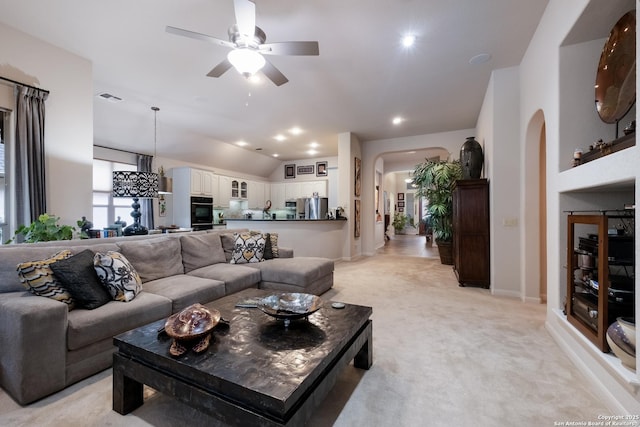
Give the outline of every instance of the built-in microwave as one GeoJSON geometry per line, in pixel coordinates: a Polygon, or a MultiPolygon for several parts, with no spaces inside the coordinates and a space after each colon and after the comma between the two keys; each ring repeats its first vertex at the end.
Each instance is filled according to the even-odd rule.
{"type": "Polygon", "coordinates": [[[213,198],[209,197],[191,197],[191,227],[195,230],[213,229],[213,198]]]}

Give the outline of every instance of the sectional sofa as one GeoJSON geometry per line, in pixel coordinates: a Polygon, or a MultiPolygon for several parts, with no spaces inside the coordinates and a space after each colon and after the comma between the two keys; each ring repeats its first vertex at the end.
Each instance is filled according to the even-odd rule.
{"type": "Polygon", "coordinates": [[[249,287],[255,287],[277,291],[321,294],[332,287],[334,264],[330,259],[309,257],[293,257],[292,249],[272,246],[275,257],[261,262],[233,263],[234,250],[238,250],[236,237],[248,230],[211,230],[201,232],[65,241],[0,246],[0,386],[20,404],[28,404],[64,388],[111,366],[114,348],[112,337],[128,330],[169,316],[194,303],[206,303],[249,287]],[[44,259],[68,249],[72,256],[115,253],[124,255],[141,279],[141,290],[128,302],[112,300],[93,309],[74,306],[57,299],[36,295],[26,289],[17,272],[17,265],[44,259]]]}

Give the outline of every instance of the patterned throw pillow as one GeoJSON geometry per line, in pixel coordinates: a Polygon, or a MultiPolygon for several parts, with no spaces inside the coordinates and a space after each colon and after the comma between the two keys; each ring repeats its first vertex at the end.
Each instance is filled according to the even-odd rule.
{"type": "Polygon", "coordinates": [[[138,293],[142,290],[142,282],[140,277],[132,265],[120,252],[109,251],[105,254],[97,252],[94,257],[94,267],[97,274],[101,281],[107,288],[113,299],[117,301],[127,302],[133,300],[138,293]]]}
{"type": "Polygon", "coordinates": [[[278,244],[278,233],[266,233],[266,242],[264,255],[264,259],[271,259],[279,257],[279,253],[277,244],[278,244]]]}
{"type": "Polygon", "coordinates": [[[234,248],[230,262],[231,264],[254,263],[261,262],[264,260],[263,256],[266,242],[263,234],[239,233],[234,233],[235,243],[234,248]]]}
{"type": "Polygon", "coordinates": [[[52,263],[69,258],[73,253],[69,250],[63,250],[44,260],[25,262],[17,265],[18,275],[22,284],[33,294],[53,299],[65,303],[69,305],[69,310],[73,309],[75,303],[73,298],[68,291],[55,276],[50,266],[52,263]]]}
{"type": "Polygon", "coordinates": [[[105,287],[100,281],[97,276],[93,264],[94,254],[90,249],[86,249],[68,258],[54,262],[50,266],[56,277],[70,293],[78,306],[89,310],[97,308],[113,300],[105,287]]]}

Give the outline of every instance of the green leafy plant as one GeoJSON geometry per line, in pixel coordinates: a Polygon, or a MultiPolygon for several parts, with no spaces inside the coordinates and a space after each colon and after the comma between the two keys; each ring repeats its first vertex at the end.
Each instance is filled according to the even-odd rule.
{"type": "Polygon", "coordinates": [[[392,223],[392,225],[396,231],[396,233],[398,233],[404,229],[406,227],[408,220],[407,216],[402,213],[398,212],[395,212],[392,223]]]}
{"type": "Polygon", "coordinates": [[[13,239],[8,240],[6,243],[10,243],[19,236],[23,236],[23,242],[30,243],[58,240],[71,240],[76,229],[72,226],[66,225],[59,225],[58,222],[60,218],[56,216],[45,213],[39,216],[38,219],[27,226],[23,225],[19,226],[14,235],[13,239]]]}
{"type": "Polygon", "coordinates": [[[432,161],[428,160],[416,166],[413,172],[414,183],[418,186],[417,196],[426,198],[428,202],[427,212],[430,217],[435,241],[451,242],[453,238],[453,225],[452,221],[453,207],[453,190],[456,180],[462,179],[462,168],[459,161],[432,161]]]}

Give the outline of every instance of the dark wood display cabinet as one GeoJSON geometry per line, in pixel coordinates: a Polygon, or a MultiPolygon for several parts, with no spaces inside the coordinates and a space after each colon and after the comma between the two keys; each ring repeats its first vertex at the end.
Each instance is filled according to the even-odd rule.
{"type": "Polygon", "coordinates": [[[606,336],[607,328],[619,317],[635,318],[635,291],[634,210],[614,210],[610,211],[568,212],[567,267],[567,285],[566,314],[569,322],[603,352],[609,352],[606,336]]]}
{"type": "Polygon", "coordinates": [[[456,181],[453,193],[453,245],[454,271],[460,286],[472,285],[489,288],[490,282],[489,187],[487,179],[467,179],[456,181]]]}

